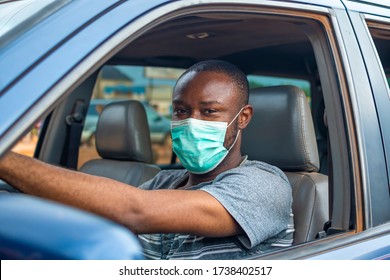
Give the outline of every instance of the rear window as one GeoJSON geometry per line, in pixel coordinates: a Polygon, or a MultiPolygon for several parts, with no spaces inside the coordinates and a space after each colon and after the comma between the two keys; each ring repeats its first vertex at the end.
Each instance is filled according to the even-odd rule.
{"type": "Polygon", "coordinates": [[[250,88],[263,87],[269,86],[288,85],[292,85],[296,86],[300,88],[304,91],[308,101],[310,105],[311,103],[311,91],[310,82],[306,80],[300,79],[289,78],[270,76],[266,76],[248,75],[247,77],[248,79],[250,88]]]}
{"type": "Polygon", "coordinates": [[[108,65],[103,67],[99,74],[94,90],[92,99],[90,103],[82,135],[81,143],[79,151],[79,158],[78,167],[82,166],[85,162],[95,158],[99,158],[96,148],[95,133],[98,119],[103,107],[112,102],[126,100],[139,100],[144,106],[148,120],[154,160],[154,164],[170,164],[172,160],[172,146],[170,134],[170,127],[172,112],[172,108],[171,104],[173,88],[178,78],[185,70],[181,69],[158,67],[128,66],[124,65],[110,66],[108,65]]]}
{"type": "Polygon", "coordinates": [[[369,30],[372,36],[380,61],[382,65],[383,72],[386,77],[389,86],[390,88],[390,26],[373,22],[368,22],[369,30]]]}

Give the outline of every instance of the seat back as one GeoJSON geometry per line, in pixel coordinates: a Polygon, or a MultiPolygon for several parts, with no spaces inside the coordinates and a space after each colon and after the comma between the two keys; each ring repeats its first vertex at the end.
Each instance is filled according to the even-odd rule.
{"type": "Polygon", "coordinates": [[[263,161],[278,167],[285,172],[292,186],[293,200],[292,209],[294,216],[295,231],[294,236],[294,244],[313,240],[318,232],[322,231],[324,223],[329,220],[328,201],[328,177],[318,172],[319,166],[319,160],[315,134],[310,109],[304,92],[296,86],[276,86],[251,89],[249,103],[254,107],[254,115],[248,127],[243,131],[242,152],[248,155],[249,159],[263,161]]]}
{"type": "Polygon", "coordinates": [[[127,101],[113,102],[105,106],[100,115],[96,130],[96,149],[101,158],[88,161],[79,170],[89,174],[101,176],[117,180],[134,186],[138,186],[152,178],[160,171],[159,167],[152,164],[153,156],[149,130],[147,119],[144,107],[139,101],[132,100],[127,101]]]}

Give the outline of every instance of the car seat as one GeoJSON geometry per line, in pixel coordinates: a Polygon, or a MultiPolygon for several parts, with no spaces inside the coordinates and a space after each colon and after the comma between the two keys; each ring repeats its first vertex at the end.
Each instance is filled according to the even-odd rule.
{"type": "Polygon", "coordinates": [[[80,172],[106,177],[135,186],[138,186],[152,178],[160,171],[160,168],[152,163],[153,159],[153,155],[148,124],[144,106],[139,102],[135,100],[130,100],[126,101],[114,102],[105,106],[99,117],[96,130],[96,149],[102,159],[94,159],[87,162],[80,168],[80,172]]]}
{"type": "Polygon", "coordinates": [[[314,240],[319,232],[323,230],[324,223],[329,220],[328,201],[328,176],[319,173],[319,159],[315,133],[311,113],[305,94],[302,90],[294,86],[275,86],[251,89],[249,103],[254,107],[254,114],[248,127],[243,131],[242,152],[247,155],[249,159],[262,161],[278,167],[285,172],[292,186],[293,201],[292,208],[294,216],[295,231],[294,236],[294,244],[314,240]]]}

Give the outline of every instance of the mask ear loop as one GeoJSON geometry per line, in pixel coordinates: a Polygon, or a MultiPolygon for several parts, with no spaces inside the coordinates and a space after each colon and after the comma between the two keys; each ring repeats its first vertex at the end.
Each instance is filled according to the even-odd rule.
{"type": "Polygon", "coordinates": [[[240,136],[240,131],[242,130],[239,130],[235,139],[233,143],[229,149],[228,150],[229,153],[232,148],[233,148],[237,141],[239,134],[240,136]]]}
{"type": "Polygon", "coordinates": [[[227,127],[228,127],[232,124],[242,111],[245,107],[242,107],[241,109],[236,115],[233,119],[228,125],[227,127]]]}
{"type": "MultiPolygon", "coordinates": [[[[233,148],[237,141],[240,134],[241,130],[239,130],[233,143],[229,149],[228,150],[229,153],[232,148],[233,148]]],[[[227,128],[232,124],[242,111],[244,108],[243,106],[241,109],[236,115],[233,119],[228,125],[227,128]]]]}

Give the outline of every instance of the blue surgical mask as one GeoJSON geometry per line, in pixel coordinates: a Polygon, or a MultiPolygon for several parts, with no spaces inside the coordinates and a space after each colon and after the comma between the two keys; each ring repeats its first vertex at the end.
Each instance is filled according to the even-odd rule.
{"type": "Polygon", "coordinates": [[[173,152],[175,152],[183,166],[192,173],[197,174],[204,174],[213,170],[225,159],[229,152],[235,144],[238,138],[240,131],[238,132],[234,142],[228,150],[224,147],[224,142],[227,129],[233,122],[241,112],[243,107],[230,123],[225,122],[198,120],[200,119],[189,118],[177,121],[172,121],[171,126],[173,152]]]}

